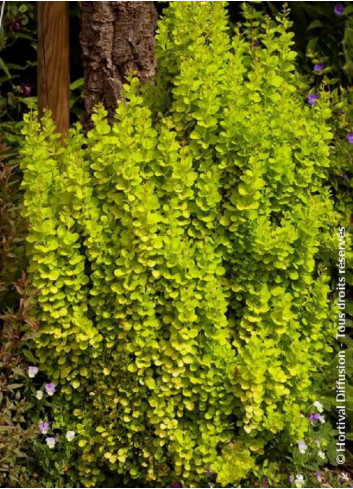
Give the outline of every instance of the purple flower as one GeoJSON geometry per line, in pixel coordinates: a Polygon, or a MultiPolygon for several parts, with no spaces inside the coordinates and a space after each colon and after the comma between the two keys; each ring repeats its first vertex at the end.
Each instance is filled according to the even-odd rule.
{"type": "Polygon", "coordinates": [[[256,47],[260,46],[260,42],[261,41],[257,40],[253,42],[253,47],[256,47]]]}
{"type": "Polygon", "coordinates": [[[32,87],[33,86],[28,83],[22,83],[21,86],[23,95],[27,97],[28,96],[30,96],[32,88],[32,87]]]}
{"type": "Polygon", "coordinates": [[[315,66],[313,68],[315,72],[319,72],[323,71],[325,67],[324,63],[320,62],[313,65],[315,66]]]}
{"type": "Polygon", "coordinates": [[[28,374],[28,375],[30,378],[34,378],[35,376],[38,372],[39,371],[38,367],[34,366],[29,366],[27,370],[28,374]]]}
{"type": "Polygon", "coordinates": [[[322,478],[321,474],[320,472],[316,472],[316,473],[315,475],[319,483],[321,482],[322,478]]]}
{"type": "Polygon", "coordinates": [[[294,481],[294,476],[291,475],[290,477],[289,475],[289,479],[290,483],[293,483],[294,481]]]}
{"type": "Polygon", "coordinates": [[[180,483],[176,482],[172,482],[170,486],[172,488],[180,488],[182,487],[180,483]]]}
{"type": "Polygon", "coordinates": [[[43,422],[38,424],[39,429],[41,434],[45,434],[44,435],[48,433],[50,429],[50,423],[46,421],[43,422]]]}
{"type": "Polygon", "coordinates": [[[353,132],[350,132],[349,134],[348,132],[347,139],[349,143],[349,144],[353,144],[353,132]]]}
{"type": "Polygon", "coordinates": [[[51,382],[52,383],[46,383],[45,386],[44,385],[47,395],[51,396],[55,393],[56,389],[56,384],[51,382]]]}
{"type": "Polygon", "coordinates": [[[319,95],[317,94],[309,94],[307,98],[308,103],[311,105],[316,105],[317,103],[317,99],[318,101],[319,95]]]}
{"type": "Polygon", "coordinates": [[[342,109],[340,109],[339,112],[341,115],[345,115],[346,113],[346,111],[342,109]]]}
{"type": "Polygon", "coordinates": [[[337,3],[334,7],[334,11],[335,15],[337,15],[338,16],[343,14],[345,8],[344,4],[340,3],[337,3]]]}
{"type": "Polygon", "coordinates": [[[326,423],[325,422],[325,417],[322,415],[318,413],[312,413],[309,417],[309,418],[312,423],[319,422],[322,424],[326,423]]]}
{"type": "Polygon", "coordinates": [[[311,413],[309,417],[309,418],[311,422],[320,421],[321,417],[322,416],[318,413],[311,413]]]}
{"type": "Polygon", "coordinates": [[[22,26],[22,19],[18,18],[13,18],[8,24],[8,28],[13,32],[17,32],[21,30],[22,26]]]}
{"type": "Polygon", "coordinates": [[[343,173],[345,174],[342,174],[342,178],[345,180],[349,180],[350,178],[348,174],[347,173],[343,173]]]}
{"type": "Polygon", "coordinates": [[[22,27],[22,23],[20,19],[19,20],[15,20],[12,24],[12,29],[14,32],[18,32],[20,31],[22,27]]]}

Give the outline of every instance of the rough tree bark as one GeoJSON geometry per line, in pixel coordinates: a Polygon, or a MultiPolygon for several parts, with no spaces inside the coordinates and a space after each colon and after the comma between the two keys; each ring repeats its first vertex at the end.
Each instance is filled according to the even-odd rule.
{"type": "Polygon", "coordinates": [[[86,128],[90,127],[90,119],[93,108],[98,102],[102,102],[108,111],[110,123],[112,122],[117,100],[120,96],[123,84],[130,70],[135,70],[142,83],[152,79],[156,70],[154,43],[154,34],[156,26],[157,14],[153,2],[135,1],[82,1],[81,29],[80,38],[84,71],[84,95],[85,113],[83,121],[86,128]]]}

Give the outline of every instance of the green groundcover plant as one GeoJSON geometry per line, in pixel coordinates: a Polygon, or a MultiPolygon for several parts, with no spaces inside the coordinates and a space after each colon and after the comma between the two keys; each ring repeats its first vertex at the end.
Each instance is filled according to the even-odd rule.
{"type": "Polygon", "coordinates": [[[258,29],[255,43],[250,29],[230,31],[224,2],[172,2],[159,25],[157,36],[158,75],[155,86],[142,90],[133,76],[125,87],[125,99],[118,104],[114,126],[109,126],[104,108],[97,107],[93,129],[85,136],[80,125],[73,127],[63,147],[47,112],[39,124],[36,113],[26,116],[22,157],[25,214],[30,226],[28,245],[30,279],[37,292],[34,300],[41,329],[34,340],[39,370],[45,373],[61,403],[50,420],[56,429],[74,431],[79,455],[71,476],[85,486],[103,485],[107,474],[119,474],[125,482],[134,478],[152,486],[170,484],[204,488],[213,476],[219,486],[238,485],[267,462],[267,452],[279,453],[291,445],[313,449],[309,436],[313,426],[308,414],[317,396],[315,378],[328,362],[335,331],[335,312],[329,298],[329,268],[337,250],[337,219],[326,183],[333,135],[328,121],[331,116],[329,96],[325,91],[308,101],[302,94],[303,81],[294,71],[291,28],[286,13],[276,23],[266,20],[258,29]]]}

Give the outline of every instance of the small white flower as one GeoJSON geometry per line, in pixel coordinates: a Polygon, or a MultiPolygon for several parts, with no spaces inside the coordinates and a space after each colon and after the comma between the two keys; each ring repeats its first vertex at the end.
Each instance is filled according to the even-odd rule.
{"type": "Polygon", "coordinates": [[[38,400],[42,400],[43,398],[43,392],[41,390],[37,390],[36,393],[36,397],[38,400]]]}
{"type": "Polygon", "coordinates": [[[75,435],[75,431],[72,431],[70,430],[66,432],[66,439],[70,442],[74,439],[75,435]]]}
{"type": "Polygon", "coordinates": [[[304,476],[301,474],[297,474],[295,480],[295,486],[299,488],[301,488],[304,483],[304,476]]]}
{"type": "Polygon", "coordinates": [[[314,408],[315,406],[317,410],[320,414],[321,413],[323,412],[323,404],[318,401],[315,401],[313,404],[314,408]]]}
{"type": "Polygon", "coordinates": [[[46,442],[49,448],[52,449],[55,447],[56,441],[54,437],[47,437],[46,440],[46,442]]]}
{"type": "Polygon", "coordinates": [[[340,480],[343,484],[343,482],[348,482],[350,480],[348,474],[343,472],[340,475],[340,480]]]}
{"type": "Polygon", "coordinates": [[[325,453],[324,452],[320,450],[318,453],[318,455],[321,459],[325,459],[325,453]]]}
{"type": "Polygon", "coordinates": [[[308,446],[304,441],[300,441],[297,443],[298,447],[298,448],[301,454],[304,454],[307,450],[308,446]]]}
{"type": "Polygon", "coordinates": [[[34,378],[37,374],[39,370],[38,367],[34,366],[29,366],[27,370],[28,374],[28,375],[30,378],[34,378]]]}
{"type": "Polygon", "coordinates": [[[321,424],[324,424],[326,420],[325,421],[325,417],[322,415],[321,414],[319,421],[321,424]]]}

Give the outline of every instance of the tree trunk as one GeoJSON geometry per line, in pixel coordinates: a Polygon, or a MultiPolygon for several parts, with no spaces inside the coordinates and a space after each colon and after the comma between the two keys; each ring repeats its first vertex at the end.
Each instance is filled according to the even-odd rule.
{"type": "Polygon", "coordinates": [[[154,54],[154,34],[156,26],[157,14],[153,2],[137,1],[82,1],[81,31],[80,38],[84,71],[84,95],[85,113],[83,122],[87,130],[91,125],[91,119],[92,109],[98,102],[102,102],[108,111],[109,121],[113,121],[117,100],[121,95],[122,86],[131,70],[135,71],[142,83],[152,80],[156,70],[156,63],[154,54]]]}

